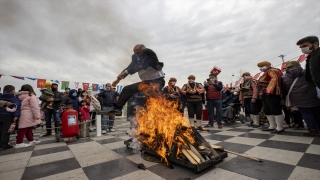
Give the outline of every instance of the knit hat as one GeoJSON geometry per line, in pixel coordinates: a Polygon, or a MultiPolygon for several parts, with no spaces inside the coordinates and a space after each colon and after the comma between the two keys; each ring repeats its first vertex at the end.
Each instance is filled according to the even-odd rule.
{"type": "Polygon", "coordinates": [[[248,72],[246,72],[242,74],[242,77],[246,76],[250,76],[252,75],[248,72]]]}
{"type": "Polygon", "coordinates": [[[46,82],[44,86],[46,87],[49,86],[51,87],[53,85],[49,82],[46,82]]]}
{"type": "Polygon", "coordinates": [[[195,79],[197,78],[193,75],[191,75],[187,78],[190,79],[196,80],[195,79]]]}
{"type": "Polygon", "coordinates": [[[177,82],[177,79],[173,77],[169,79],[169,83],[170,81],[177,82]]]}
{"type": "Polygon", "coordinates": [[[286,68],[299,67],[301,67],[300,63],[297,61],[290,61],[286,63],[286,68]]]}
{"type": "Polygon", "coordinates": [[[266,66],[267,67],[271,67],[271,63],[267,61],[263,61],[257,64],[258,67],[262,67],[266,66]]]}

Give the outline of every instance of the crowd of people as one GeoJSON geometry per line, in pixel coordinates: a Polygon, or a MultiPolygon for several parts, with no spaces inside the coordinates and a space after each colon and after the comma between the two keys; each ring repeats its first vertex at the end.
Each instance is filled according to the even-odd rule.
{"type": "MultiPolygon", "coordinates": [[[[64,92],[58,92],[58,84],[47,82],[39,98],[42,103],[39,107],[38,99],[31,85],[23,85],[17,93],[14,86],[6,85],[3,89],[3,94],[0,94],[0,151],[14,147],[8,144],[10,135],[9,130],[12,123],[16,123],[17,135],[15,148],[27,147],[40,143],[40,141],[34,140],[32,131],[33,127],[39,125],[41,121],[41,112],[43,110],[47,133],[42,136],[52,136],[52,129],[56,130],[61,122],[61,115],[65,109],[73,109],[79,112],[79,121],[87,121],[95,119],[96,110],[92,101],[96,99],[100,102],[102,118],[102,131],[104,135],[107,131],[114,132],[113,124],[116,116],[122,115],[122,108],[131,97],[147,97],[140,92],[139,86],[143,83],[148,85],[153,83],[158,85],[160,93],[169,100],[178,103],[178,110],[183,114],[186,106],[190,125],[200,129],[203,117],[203,106],[207,109],[208,124],[204,127],[213,127],[215,119],[218,127],[222,129],[222,122],[234,120],[244,106],[245,114],[252,120],[251,127],[260,128],[261,113],[266,116],[269,126],[262,126],[261,131],[270,131],[274,133],[283,133],[284,129],[292,127],[291,118],[295,129],[304,129],[303,119],[309,131],[303,135],[310,136],[319,136],[320,120],[320,58],[319,39],[315,36],[308,36],[298,41],[297,44],[305,54],[309,54],[306,61],[306,69],[302,68],[298,61],[287,61],[285,72],[271,66],[270,62],[265,61],[258,63],[258,67],[263,73],[258,80],[253,79],[250,73],[246,72],[242,74],[243,81],[239,87],[230,88],[224,87],[222,82],[218,80],[217,74],[212,73],[204,83],[196,82],[196,78],[193,74],[187,77],[188,81],[180,88],[176,86],[177,78],[171,78],[165,87],[164,75],[162,71],[163,63],[159,62],[155,53],[141,44],[136,45],[133,50],[132,61],[128,67],[118,75],[117,79],[111,84],[107,82],[106,87],[93,97],[90,93],[80,88],[78,90],[66,88],[64,92]],[[126,86],[120,94],[113,88],[128,75],[138,73],[142,81],[126,86]],[[25,135],[29,143],[22,143],[25,135]],[[52,119],[55,127],[50,126],[52,119]]],[[[144,103],[139,103],[141,107],[144,103]]]]}

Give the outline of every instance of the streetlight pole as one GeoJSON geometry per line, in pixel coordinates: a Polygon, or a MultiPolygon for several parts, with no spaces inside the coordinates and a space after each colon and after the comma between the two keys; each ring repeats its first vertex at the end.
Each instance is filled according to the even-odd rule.
{"type": "Polygon", "coordinates": [[[284,64],[284,59],[285,55],[280,55],[277,57],[281,57],[284,64]]]}

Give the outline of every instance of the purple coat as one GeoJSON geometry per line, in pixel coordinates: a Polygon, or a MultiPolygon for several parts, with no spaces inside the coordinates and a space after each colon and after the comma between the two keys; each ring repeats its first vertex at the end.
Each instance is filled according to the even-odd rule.
{"type": "Polygon", "coordinates": [[[289,96],[292,106],[300,107],[305,108],[320,106],[320,100],[317,96],[316,88],[313,84],[306,81],[305,78],[305,70],[300,67],[293,67],[288,69],[287,69],[286,73],[282,78],[282,82],[283,96],[286,97],[295,78],[299,76],[299,78],[292,89],[290,94],[289,96]]]}

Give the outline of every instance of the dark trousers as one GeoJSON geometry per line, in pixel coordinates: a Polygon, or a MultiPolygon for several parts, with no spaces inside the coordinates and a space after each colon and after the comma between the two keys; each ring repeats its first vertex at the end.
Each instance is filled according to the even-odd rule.
{"type": "Polygon", "coordinates": [[[122,108],[130,98],[130,97],[139,92],[140,92],[139,87],[140,84],[143,83],[150,85],[151,83],[153,84],[157,84],[159,88],[158,91],[160,92],[155,92],[161,94],[161,91],[165,84],[165,82],[164,78],[159,78],[157,79],[144,81],[135,83],[124,87],[117,102],[114,103],[115,106],[122,109],[122,108]]]}
{"type": "MultiPolygon", "coordinates": [[[[56,109],[50,109],[46,108],[44,111],[45,115],[46,126],[47,130],[47,134],[51,134],[52,132],[50,128],[52,128],[51,124],[51,120],[53,116],[54,122],[55,127],[57,127],[56,114],[56,109]]],[[[56,128],[55,131],[56,133],[56,128]]]]}
{"type": "Polygon", "coordinates": [[[301,113],[298,111],[292,111],[291,114],[295,124],[299,127],[303,128],[304,126],[302,119],[303,119],[301,113]]]}
{"type": "Polygon", "coordinates": [[[245,98],[244,101],[244,105],[247,112],[248,110],[248,114],[258,115],[261,110],[262,106],[262,101],[260,100],[256,100],[256,102],[254,103],[251,102],[252,98],[245,98]]]}
{"type": "Polygon", "coordinates": [[[196,118],[197,120],[201,120],[202,118],[202,100],[198,101],[188,101],[187,105],[188,109],[188,114],[189,118],[194,118],[194,114],[196,114],[196,118]]]}
{"type": "Polygon", "coordinates": [[[96,112],[89,112],[92,124],[93,125],[94,125],[96,120],[95,121],[96,116],[96,112]]]}
{"type": "Polygon", "coordinates": [[[298,107],[299,111],[301,114],[307,125],[309,130],[314,129],[319,129],[320,127],[320,106],[318,106],[316,107],[306,108],[298,107]]]}
{"type": "Polygon", "coordinates": [[[267,115],[281,115],[282,113],[282,109],[280,103],[281,99],[280,95],[262,95],[263,109],[264,113],[267,115]]]}
{"type": "Polygon", "coordinates": [[[286,124],[290,124],[291,118],[290,120],[291,116],[291,110],[289,109],[285,106],[284,105],[283,110],[285,117],[286,124]]]}
{"type": "Polygon", "coordinates": [[[13,121],[13,116],[9,115],[0,115],[0,146],[3,146],[8,145],[10,137],[10,134],[8,132],[9,129],[11,124],[13,121]]]}

